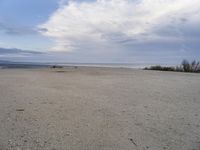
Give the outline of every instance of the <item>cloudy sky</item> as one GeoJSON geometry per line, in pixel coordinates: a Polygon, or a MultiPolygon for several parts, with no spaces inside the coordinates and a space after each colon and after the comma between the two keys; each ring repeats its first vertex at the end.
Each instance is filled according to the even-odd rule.
{"type": "Polygon", "coordinates": [[[195,59],[200,59],[200,0],[109,0],[0,0],[0,60],[29,61],[39,61],[43,62],[47,61],[62,62],[105,63],[153,63],[174,64],[179,63],[182,59],[186,58],[190,60],[195,59]]]}

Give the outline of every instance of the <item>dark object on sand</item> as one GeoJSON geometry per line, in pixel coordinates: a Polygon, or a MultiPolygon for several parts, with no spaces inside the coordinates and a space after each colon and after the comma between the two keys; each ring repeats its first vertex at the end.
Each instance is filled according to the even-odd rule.
{"type": "Polygon", "coordinates": [[[55,72],[59,73],[65,73],[67,71],[63,71],[62,70],[58,71],[55,72]]]}
{"type": "Polygon", "coordinates": [[[26,110],[21,108],[20,109],[16,109],[16,111],[20,111],[21,112],[26,110]]]}
{"type": "Polygon", "coordinates": [[[56,68],[63,68],[63,66],[60,66],[54,65],[49,68],[51,68],[55,69],[56,68]]]}
{"type": "Polygon", "coordinates": [[[128,139],[137,147],[137,145],[132,138],[128,139]]]}

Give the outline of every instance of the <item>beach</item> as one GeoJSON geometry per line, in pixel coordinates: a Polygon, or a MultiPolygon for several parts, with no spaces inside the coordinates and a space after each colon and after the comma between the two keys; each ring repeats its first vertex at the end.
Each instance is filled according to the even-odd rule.
{"type": "Polygon", "coordinates": [[[175,72],[166,72],[121,68],[71,67],[52,69],[48,68],[32,69],[0,69],[0,150],[200,150],[200,75],[198,74],[175,72]]]}

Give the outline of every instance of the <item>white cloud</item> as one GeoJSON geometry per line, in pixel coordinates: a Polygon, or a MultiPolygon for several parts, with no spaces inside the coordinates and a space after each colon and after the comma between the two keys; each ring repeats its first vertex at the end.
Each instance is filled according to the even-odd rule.
{"type": "Polygon", "coordinates": [[[98,49],[105,49],[105,47],[116,48],[115,44],[126,41],[138,41],[136,42],[152,40],[164,40],[166,35],[169,41],[169,35],[173,40],[181,38],[183,35],[181,34],[178,26],[188,22],[191,24],[200,24],[200,0],[129,0],[98,0],[93,2],[83,2],[71,1],[64,5],[61,5],[59,9],[51,16],[47,22],[39,26],[39,28],[48,29],[45,31],[41,31],[42,35],[52,38],[55,42],[55,46],[51,48],[54,51],[72,51],[77,49],[98,47],[98,49]],[[176,35],[158,34],[156,32],[158,28],[160,32],[171,26],[175,26],[173,31],[177,32],[176,35]]]}

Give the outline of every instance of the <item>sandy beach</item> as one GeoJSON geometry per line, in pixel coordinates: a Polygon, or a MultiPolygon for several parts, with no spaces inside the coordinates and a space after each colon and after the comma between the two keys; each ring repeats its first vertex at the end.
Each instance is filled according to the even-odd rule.
{"type": "Polygon", "coordinates": [[[148,71],[131,69],[115,68],[98,68],[80,67],[76,68],[71,67],[63,69],[0,69],[0,150],[200,150],[200,74],[170,72],[148,71]]]}

